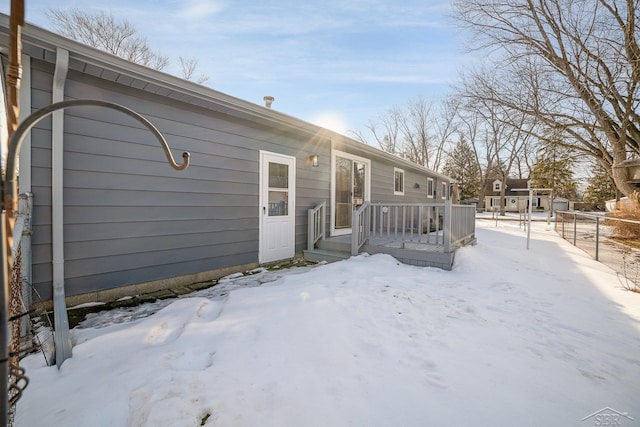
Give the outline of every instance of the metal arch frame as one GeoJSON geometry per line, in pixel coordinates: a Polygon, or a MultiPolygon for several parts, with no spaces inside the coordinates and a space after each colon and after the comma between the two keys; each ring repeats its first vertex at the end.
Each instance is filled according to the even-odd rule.
{"type": "Polygon", "coordinates": [[[56,111],[71,107],[80,106],[97,106],[109,108],[122,112],[130,116],[146,126],[159,141],[172,168],[179,170],[184,170],[189,166],[190,160],[190,153],[184,152],[182,155],[184,161],[181,165],[176,163],[166,139],[152,123],[140,114],[129,108],[107,101],[87,99],[77,99],[79,100],[64,101],[52,104],[33,113],[24,120],[18,127],[9,140],[7,159],[7,168],[3,198],[4,208],[8,210],[14,210],[17,202],[16,165],[17,157],[26,134],[30,130],[40,121],[56,111]]]}
{"type": "Polygon", "coordinates": [[[176,163],[166,139],[151,122],[138,113],[124,106],[107,101],[87,99],[79,99],[54,103],[31,114],[21,123],[9,139],[6,168],[6,176],[2,181],[2,210],[0,214],[0,271],[0,412],[0,423],[6,424],[9,406],[8,401],[9,356],[8,347],[9,343],[8,310],[9,285],[8,280],[12,266],[12,259],[8,250],[11,246],[13,238],[14,212],[17,208],[16,162],[23,141],[27,133],[39,122],[56,111],[79,106],[93,106],[109,108],[119,111],[128,115],[144,125],[159,141],[165,153],[168,162],[175,170],[184,170],[190,165],[190,153],[182,152],[183,164],[176,163]]]}

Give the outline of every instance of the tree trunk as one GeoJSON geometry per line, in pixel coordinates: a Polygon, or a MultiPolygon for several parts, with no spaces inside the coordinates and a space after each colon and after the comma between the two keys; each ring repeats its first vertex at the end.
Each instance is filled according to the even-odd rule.
{"type": "Polygon", "coordinates": [[[627,152],[623,149],[614,149],[612,154],[613,154],[612,164],[610,167],[612,177],[617,188],[624,196],[630,196],[634,191],[638,191],[637,187],[629,182],[629,178],[626,167],[615,167],[619,164],[627,159],[627,152]]]}

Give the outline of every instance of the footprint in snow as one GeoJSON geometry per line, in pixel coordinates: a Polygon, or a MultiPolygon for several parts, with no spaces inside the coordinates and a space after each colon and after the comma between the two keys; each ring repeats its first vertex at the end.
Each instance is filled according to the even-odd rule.
{"type": "Polygon", "coordinates": [[[215,320],[220,314],[222,307],[222,303],[213,301],[203,298],[187,298],[176,301],[145,320],[140,326],[150,330],[144,341],[150,345],[159,345],[172,342],[179,338],[182,334],[187,324],[193,321],[208,321],[215,320]]]}

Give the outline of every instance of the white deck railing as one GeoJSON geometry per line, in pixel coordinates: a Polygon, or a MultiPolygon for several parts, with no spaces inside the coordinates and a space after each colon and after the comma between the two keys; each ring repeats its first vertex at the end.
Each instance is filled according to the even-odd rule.
{"type": "MultiPolygon", "coordinates": [[[[475,210],[474,206],[454,205],[449,201],[439,203],[376,203],[366,202],[352,213],[351,254],[356,255],[365,243],[373,241],[402,242],[403,249],[406,243],[413,243],[423,245],[440,246],[447,254],[457,247],[475,239],[475,210]]],[[[308,248],[312,250],[318,240],[325,237],[326,203],[322,203],[315,208],[308,211],[308,248]]]]}
{"type": "Polygon", "coordinates": [[[395,203],[372,203],[364,204],[353,216],[353,230],[358,230],[352,234],[352,254],[357,253],[367,240],[377,240],[402,242],[402,248],[407,243],[414,243],[424,245],[441,246],[447,254],[465,242],[475,238],[475,212],[473,206],[453,205],[449,200],[441,203],[413,203],[409,204],[395,203]]]}
{"type": "Polygon", "coordinates": [[[308,227],[307,250],[313,250],[317,241],[326,236],[326,202],[322,202],[321,204],[312,209],[308,209],[308,227]]]}
{"type": "Polygon", "coordinates": [[[475,206],[469,205],[454,205],[449,202],[445,204],[444,248],[445,252],[450,252],[456,248],[475,240],[475,206]]]}
{"type": "Polygon", "coordinates": [[[371,237],[385,240],[422,243],[427,244],[443,244],[443,236],[441,232],[443,229],[444,203],[434,204],[371,203],[371,237]]]}
{"type": "Polygon", "coordinates": [[[357,255],[361,247],[366,243],[370,236],[371,225],[370,218],[370,202],[364,202],[352,215],[352,234],[351,255],[357,255]]]}

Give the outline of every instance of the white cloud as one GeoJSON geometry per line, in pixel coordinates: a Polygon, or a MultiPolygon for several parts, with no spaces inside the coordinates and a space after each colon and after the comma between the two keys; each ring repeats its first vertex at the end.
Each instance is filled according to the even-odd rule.
{"type": "Polygon", "coordinates": [[[221,1],[207,0],[188,0],[184,8],[179,13],[179,17],[189,20],[199,20],[205,18],[210,15],[220,12],[223,8],[223,5],[221,1]]]}

